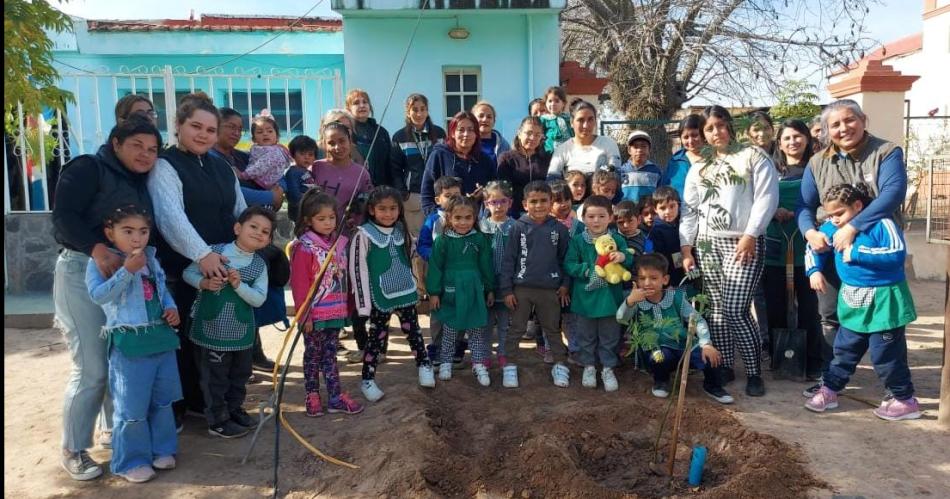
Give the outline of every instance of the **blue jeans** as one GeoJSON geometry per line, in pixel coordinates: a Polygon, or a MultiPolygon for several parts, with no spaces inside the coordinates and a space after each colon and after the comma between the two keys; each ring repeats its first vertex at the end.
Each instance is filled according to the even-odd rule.
{"type": "Polygon", "coordinates": [[[177,435],[172,403],[183,398],[175,352],[171,351],[139,357],[128,357],[114,347],[110,354],[109,383],[114,399],[114,426],[112,449],[111,469],[113,473],[123,473],[140,466],[146,465],[150,466],[154,458],[175,455],[177,451],[177,435]]]}
{"type": "Polygon", "coordinates": [[[904,327],[897,328],[876,333],[859,333],[840,326],[834,341],[834,357],[827,372],[823,378],[823,384],[836,392],[843,390],[864,354],[870,349],[870,358],[876,373],[887,389],[899,400],[905,400],[914,396],[914,389],[907,361],[907,347],[904,327]]]}
{"type": "MultiPolygon", "coordinates": [[[[683,354],[682,350],[661,346],[660,348],[663,354],[664,358],[663,362],[656,363],[650,354],[652,352],[639,351],[653,375],[655,382],[669,382],[672,374],[675,370],[683,354]]],[[[704,388],[716,388],[721,387],[721,380],[718,369],[710,366],[703,361],[701,348],[693,348],[690,354],[690,367],[704,371],[704,388]]]]}
{"type": "Polygon", "coordinates": [[[507,356],[505,343],[510,326],[510,310],[502,303],[497,303],[489,309],[489,324],[486,330],[486,341],[490,356],[493,342],[497,341],[497,347],[496,351],[498,356],[507,356]]]}
{"type": "Polygon", "coordinates": [[[101,307],[91,301],[85,282],[85,274],[89,257],[83,253],[64,249],[57,258],[54,274],[53,294],[56,326],[61,329],[70,352],[73,368],[67,382],[63,405],[63,433],[62,448],[76,452],[92,447],[97,416],[101,430],[112,430],[112,402],[108,394],[108,366],[106,342],[100,335],[106,319],[101,307]]]}

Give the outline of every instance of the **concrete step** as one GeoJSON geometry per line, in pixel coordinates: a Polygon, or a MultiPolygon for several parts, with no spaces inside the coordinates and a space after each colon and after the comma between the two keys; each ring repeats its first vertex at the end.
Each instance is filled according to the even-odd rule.
{"type": "Polygon", "coordinates": [[[4,328],[43,329],[52,327],[54,311],[52,295],[50,293],[10,294],[4,293],[4,328]]]}

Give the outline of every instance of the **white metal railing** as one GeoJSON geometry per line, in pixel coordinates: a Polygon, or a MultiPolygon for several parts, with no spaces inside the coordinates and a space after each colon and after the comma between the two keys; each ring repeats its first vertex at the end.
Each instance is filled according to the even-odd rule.
{"type": "MultiPolygon", "coordinates": [[[[276,118],[283,114],[282,138],[289,139],[292,133],[303,133],[316,137],[321,115],[330,107],[342,107],[343,92],[341,71],[337,70],[262,70],[258,68],[234,68],[230,74],[219,70],[204,71],[166,65],[156,66],[120,67],[118,71],[64,72],[60,74],[60,87],[73,93],[75,100],[64,109],[47,112],[47,117],[56,118],[52,126],[44,115],[25,116],[20,105],[16,109],[18,126],[11,135],[15,165],[8,165],[6,141],[4,145],[4,213],[50,211],[50,201],[49,168],[60,170],[71,157],[94,152],[105,141],[114,122],[114,104],[126,94],[137,93],[148,97],[159,114],[159,126],[167,144],[175,144],[174,114],[180,94],[202,90],[221,106],[234,108],[244,116],[246,122],[266,106],[276,118]],[[279,111],[272,108],[274,100],[283,98],[279,111]],[[58,161],[50,161],[50,150],[58,157],[58,161]],[[246,93],[241,100],[235,96],[240,93],[246,93]]],[[[245,127],[245,137],[249,138],[249,127],[245,127]]]]}

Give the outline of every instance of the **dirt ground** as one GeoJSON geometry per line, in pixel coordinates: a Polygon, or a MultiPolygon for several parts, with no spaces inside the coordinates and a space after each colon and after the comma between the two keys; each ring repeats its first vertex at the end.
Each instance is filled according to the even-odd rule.
{"type": "MultiPolygon", "coordinates": [[[[943,282],[912,282],[920,319],[908,329],[910,363],[925,418],[914,422],[888,423],[875,418],[869,410],[879,401],[883,389],[868,365],[862,365],[836,411],[817,416],[802,409],[801,383],[766,380],[768,395],[757,400],[743,396],[743,378],[727,387],[738,401],[728,409],[710,401],[700,393],[701,376],[691,376],[684,425],[678,447],[679,460],[673,484],[649,471],[657,432],[667,405],[649,395],[650,378],[627,368],[620,370],[620,392],[610,394],[580,387],[580,373],[573,369],[571,388],[559,389],[550,384],[549,371],[532,353],[520,369],[522,389],[503,389],[495,369],[491,388],[480,388],[468,370],[456,371],[453,379],[429,391],[416,386],[416,372],[403,337],[392,340],[388,362],[381,366],[376,379],[387,396],[358,416],[329,415],[314,419],[303,417],[303,382],[298,349],[287,385],[284,409],[288,419],[301,434],[324,452],[359,466],[358,471],[339,467],[315,458],[285,431],[280,431],[280,492],[288,497],[698,497],[721,498],[862,496],[868,498],[915,497],[950,497],[950,434],[935,425],[943,327],[943,282]],[[703,444],[709,451],[703,486],[694,492],[683,483],[692,444],[703,444]]],[[[270,421],[247,465],[240,464],[251,438],[233,441],[210,438],[201,419],[188,417],[180,441],[179,467],[144,485],[132,485],[111,475],[84,484],[70,480],[59,466],[62,391],[70,367],[68,353],[57,331],[4,329],[4,497],[263,497],[272,494],[275,427],[270,421]]],[[[359,366],[341,363],[344,387],[358,397],[359,366]]],[[[269,383],[249,386],[248,410],[269,396],[269,383]]],[[[265,349],[274,357],[284,336],[274,330],[265,330],[265,349]]],[[[110,452],[97,447],[91,451],[94,458],[106,463],[110,452]]],[[[668,432],[664,432],[659,449],[665,457],[668,432]]]]}

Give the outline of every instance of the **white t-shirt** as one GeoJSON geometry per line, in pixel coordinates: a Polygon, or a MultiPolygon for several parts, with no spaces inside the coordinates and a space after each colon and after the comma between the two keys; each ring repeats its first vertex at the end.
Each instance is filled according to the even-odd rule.
{"type": "Polygon", "coordinates": [[[615,141],[609,137],[603,136],[596,136],[592,144],[588,146],[579,145],[572,139],[558,145],[553,154],[549,170],[549,174],[563,177],[565,172],[571,170],[578,170],[589,176],[599,169],[618,169],[621,164],[619,149],[615,141]]]}

